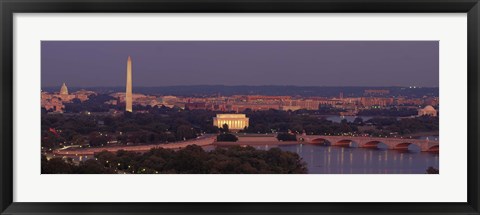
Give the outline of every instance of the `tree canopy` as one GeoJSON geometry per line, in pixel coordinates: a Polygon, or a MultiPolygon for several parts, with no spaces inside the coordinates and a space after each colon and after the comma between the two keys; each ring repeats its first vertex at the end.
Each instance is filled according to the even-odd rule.
{"type": "Polygon", "coordinates": [[[278,148],[272,148],[268,150],[258,150],[250,146],[246,147],[235,146],[224,148],[219,147],[210,151],[206,151],[200,147],[195,145],[191,145],[179,150],[175,150],[159,148],[143,153],[130,152],[121,150],[115,153],[105,151],[95,154],[95,159],[80,162],[77,166],[71,162],[65,161],[60,158],[55,158],[48,160],[42,156],[42,173],[57,173],[66,174],[70,173],[81,174],[105,174],[116,173],[139,174],[169,174],[173,173],[180,174],[300,174],[307,173],[306,163],[301,158],[298,154],[290,152],[284,151],[278,148]]]}

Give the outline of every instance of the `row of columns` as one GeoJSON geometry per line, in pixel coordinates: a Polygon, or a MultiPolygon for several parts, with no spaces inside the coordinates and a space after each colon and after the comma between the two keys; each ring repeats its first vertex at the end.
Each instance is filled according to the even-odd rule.
{"type": "Polygon", "coordinates": [[[225,123],[226,124],[229,126],[229,129],[242,129],[249,126],[248,125],[244,120],[218,120],[218,127],[222,127],[225,123]]]}

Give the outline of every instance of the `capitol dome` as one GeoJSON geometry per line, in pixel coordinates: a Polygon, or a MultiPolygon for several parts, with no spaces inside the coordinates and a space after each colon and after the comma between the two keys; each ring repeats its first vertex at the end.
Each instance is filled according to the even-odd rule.
{"type": "Polygon", "coordinates": [[[65,83],[63,83],[60,90],[60,95],[68,95],[68,89],[65,83]]]}

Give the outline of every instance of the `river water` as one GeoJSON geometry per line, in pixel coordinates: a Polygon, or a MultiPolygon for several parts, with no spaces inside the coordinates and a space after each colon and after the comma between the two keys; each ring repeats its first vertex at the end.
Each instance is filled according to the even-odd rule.
{"type": "MultiPolygon", "coordinates": [[[[300,145],[282,145],[278,146],[272,145],[256,146],[257,149],[267,149],[273,147],[278,147],[283,150],[298,153],[306,163],[311,174],[421,174],[425,173],[426,169],[431,166],[439,169],[439,155],[434,153],[420,152],[417,149],[415,152],[411,151],[380,150],[376,149],[355,148],[326,146],[299,144],[300,145]]],[[[326,119],[335,122],[339,122],[344,119],[352,123],[357,116],[334,116],[325,116],[326,119]]],[[[438,140],[438,136],[422,136],[417,139],[423,139],[438,140]]],[[[370,116],[358,116],[365,121],[374,118],[370,116]]]]}
{"type": "Polygon", "coordinates": [[[353,148],[333,146],[325,146],[306,144],[293,144],[291,145],[271,145],[253,146],[257,149],[267,150],[273,147],[278,147],[283,150],[298,153],[306,163],[310,174],[421,174],[425,173],[426,169],[431,166],[439,169],[439,155],[434,153],[404,151],[358,148],[353,148]]]}
{"type": "MultiPolygon", "coordinates": [[[[306,162],[309,174],[424,174],[427,168],[431,166],[439,169],[439,155],[435,153],[414,151],[403,151],[379,149],[341,147],[337,146],[327,146],[307,144],[298,144],[284,145],[266,144],[264,145],[253,145],[252,147],[261,150],[267,150],[274,147],[278,147],[283,150],[297,153],[306,162]]],[[[71,158],[76,162],[83,161],[94,158],[93,156],[72,156],[71,158]]],[[[216,148],[212,145],[202,147],[207,151],[216,148]]]]}
{"type": "MultiPolygon", "coordinates": [[[[273,143],[268,143],[262,144],[256,143],[251,146],[260,150],[269,150],[270,148],[277,147],[285,151],[297,153],[306,162],[309,174],[424,174],[429,166],[439,169],[439,153],[420,152],[419,148],[409,147],[409,151],[388,150],[381,144],[378,145],[378,149],[352,147],[328,146],[309,144],[295,144],[281,145],[273,143]]],[[[93,156],[71,156],[75,162],[82,161],[94,158],[93,156]]],[[[423,136],[418,139],[423,139],[438,140],[438,136],[423,136]]],[[[210,145],[202,147],[208,151],[213,150],[215,146],[210,145]]]]}

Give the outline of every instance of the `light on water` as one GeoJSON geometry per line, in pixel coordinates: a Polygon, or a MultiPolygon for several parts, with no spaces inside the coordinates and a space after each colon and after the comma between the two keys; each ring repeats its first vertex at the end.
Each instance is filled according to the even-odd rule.
{"type": "MultiPolygon", "coordinates": [[[[298,153],[307,164],[309,173],[314,174],[424,174],[429,166],[439,168],[439,158],[438,154],[422,152],[414,146],[409,146],[409,150],[403,151],[387,150],[385,145],[379,145],[379,149],[355,148],[346,147],[326,146],[307,144],[296,144],[292,145],[280,145],[276,146],[283,150],[298,153]]],[[[258,149],[264,149],[267,147],[263,145],[254,147],[258,149]]],[[[274,147],[270,144],[269,148],[274,147]]]]}
{"type": "MultiPolygon", "coordinates": [[[[310,174],[422,174],[426,173],[426,170],[429,166],[439,169],[439,155],[434,153],[426,152],[420,152],[420,148],[412,144],[408,146],[408,149],[403,151],[395,150],[388,150],[385,144],[379,143],[376,148],[360,148],[354,142],[349,144],[350,147],[328,146],[324,145],[306,144],[277,145],[273,144],[257,145],[252,147],[261,150],[268,150],[277,146],[282,150],[296,153],[307,163],[307,167],[310,174]]],[[[75,162],[83,161],[94,158],[93,156],[69,156],[75,162]]],[[[216,146],[211,145],[202,147],[208,151],[213,150],[216,146]]]]}

